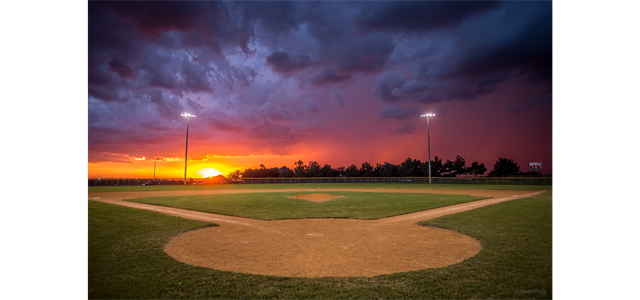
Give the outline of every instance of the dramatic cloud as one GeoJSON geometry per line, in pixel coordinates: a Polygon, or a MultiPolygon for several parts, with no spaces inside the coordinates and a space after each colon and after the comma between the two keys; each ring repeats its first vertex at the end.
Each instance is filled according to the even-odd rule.
{"type": "Polygon", "coordinates": [[[355,15],[353,19],[358,29],[364,32],[369,32],[378,30],[409,31],[426,31],[442,27],[451,27],[467,17],[477,14],[488,9],[492,9],[502,4],[498,1],[396,1],[392,2],[377,2],[363,9],[363,11],[355,15]]]}
{"type": "Polygon", "coordinates": [[[313,83],[320,85],[322,84],[333,83],[337,83],[350,79],[351,75],[339,76],[332,70],[333,69],[327,68],[315,76],[311,79],[313,83]]]}
{"type": "Polygon", "coordinates": [[[286,53],[282,52],[275,52],[266,58],[268,64],[270,64],[276,72],[283,74],[289,74],[298,70],[303,69],[309,66],[311,62],[310,56],[298,54],[292,57],[286,53]]]}
{"type": "Polygon", "coordinates": [[[186,119],[179,115],[187,111],[198,116],[190,122],[189,151],[200,157],[244,157],[245,161],[227,162],[226,168],[240,168],[257,163],[249,158],[293,160],[289,155],[303,156],[338,166],[351,160],[390,161],[425,152],[405,143],[424,129],[416,115],[426,112],[436,112],[439,120],[430,124],[439,127],[435,136],[448,130],[448,136],[466,135],[457,141],[440,142],[434,145],[450,145],[433,151],[477,148],[476,154],[493,159],[512,153],[524,156],[542,152],[550,159],[550,126],[537,125],[551,118],[552,88],[552,1],[167,1],[153,2],[137,1],[103,2],[89,1],[88,6],[88,102],[89,158],[96,167],[143,164],[134,157],[182,157],[186,119]],[[501,144],[500,140],[516,140],[525,133],[549,142],[532,148],[506,151],[514,146],[501,144]],[[380,146],[363,157],[359,149],[363,146],[394,144],[394,149],[380,146]],[[488,123],[509,119],[518,124],[495,123],[486,133],[478,129],[488,123]],[[470,143],[484,135],[483,143],[472,147],[464,147],[462,140],[470,143]],[[534,113],[538,123],[532,127],[527,116],[534,113]],[[347,154],[336,155],[336,149],[350,149],[347,154]]]}
{"type": "Polygon", "coordinates": [[[384,119],[386,118],[398,120],[404,120],[408,119],[413,116],[420,114],[418,109],[410,109],[404,108],[395,104],[382,108],[379,113],[380,118],[384,119]]]}
{"type": "Polygon", "coordinates": [[[359,72],[366,73],[378,71],[382,70],[395,47],[395,43],[392,36],[380,33],[375,33],[354,41],[345,49],[348,49],[343,58],[343,59],[337,66],[338,71],[345,73],[355,73],[359,72]]]}
{"type": "Polygon", "coordinates": [[[392,91],[399,88],[402,88],[405,84],[407,80],[405,75],[400,72],[396,71],[387,71],[381,74],[380,74],[374,87],[374,95],[379,99],[386,102],[396,102],[401,97],[392,95],[392,91]]]}
{"type": "Polygon", "coordinates": [[[114,58],[108,62],[108,66],[109,66],[108,70],[117,73],[120,78],[125,79],[136,79],[137,77],[135,71],[124,62],[118,59],[114,58]]]}

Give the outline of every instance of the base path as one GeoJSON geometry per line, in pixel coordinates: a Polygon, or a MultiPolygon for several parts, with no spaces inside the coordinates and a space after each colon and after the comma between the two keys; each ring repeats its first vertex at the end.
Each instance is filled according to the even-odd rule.
{"type": "Polygon", "coordinates": [[[309,189],[265,190],[221,190],[89,193],[89,199],[119,205],[152,211],[184,218],[216,223],[220,225],[191,231],[172,238],[165,246],[164,251],[177,260],[188,264],[221,270],[254,274],[299,277],[343,277],[370,276],[442,267],[460,262],[477,254],[482,248],[478,240],[451,230],[416,225],[417,222],[510,200],[537,195],[545,192],[502,190],[385,189],[315,189],[318,193],[344,191],[395,193],[400,197],[405,193],[463,194],[493,198],[375,220],[329,219],[306,219],[267,221],[236,217],[123,201],[121,200],[158,196],[297,191],[309,191],[309,189]]]}

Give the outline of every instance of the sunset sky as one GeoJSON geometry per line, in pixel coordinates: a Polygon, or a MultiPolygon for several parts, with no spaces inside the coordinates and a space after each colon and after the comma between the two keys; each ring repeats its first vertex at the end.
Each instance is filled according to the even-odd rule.
{"type": "Polygon", "coordinates": [[[543,162],[543,174],[552,174],[552,2],[527,2],[410,2],[292,1],[274,2],[88,2],[88,177],[152,177],[154,161],[158,157],[156,177],[179,178],[183,177],[187,119],[181,113],[195,114],[189,125],[189,177],[203,177],[245,168],[293,166],[294,161],[316,161],[336,167],[365,163],[399,163],[408,157],[427,161],[427,122],[419,114],[436,113],[431,120],[431,156],[447,161],[462,155],[469,165],[476,160],[491,169],[500,156],[512,159],[526,172],[529,162],[543,162]]]}

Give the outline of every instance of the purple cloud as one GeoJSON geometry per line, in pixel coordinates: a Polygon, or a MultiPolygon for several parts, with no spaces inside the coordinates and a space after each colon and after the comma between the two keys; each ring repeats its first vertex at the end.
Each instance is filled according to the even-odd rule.
{"type": "Polygon", "coordinates": [[[406,120],[413,116],[421,114],[417,108],[412,109],[404,108],[396,104],[392,104],[392,105],[382,108],[379,113],[380,119],[385,119],[406,120]]]}
{"type": "Polygon", "coordinates": [[[311,64],[311,58],[306,55],[297,54],[294,56],[290,56],[286,53],[282,52],[275,52],[266,58],[267,63],[272,66],[273,70],[278,73],[283,74],[290,74],[292,73],[310,66],[311,64]]]}
{"type": "Polygon", "coordinates": [[[398,1],[388,2],[374,2],[367,6],[352,18],[360,32],[385,31],[427,31],[442,27],[450,27],[455,25],[465,19],[486,10],[492,9],[500,5],[500,2],[484,1],[469,1],[465,2],[455,1],[398,1]]]}

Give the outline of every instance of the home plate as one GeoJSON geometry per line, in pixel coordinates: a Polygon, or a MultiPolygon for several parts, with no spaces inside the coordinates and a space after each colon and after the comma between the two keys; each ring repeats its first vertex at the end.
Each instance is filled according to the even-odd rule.
{"type": "Polygon", "coordinates": [[[99,199],[101,198],[99,197],[93,197],[94,200],[99,199]]]}

